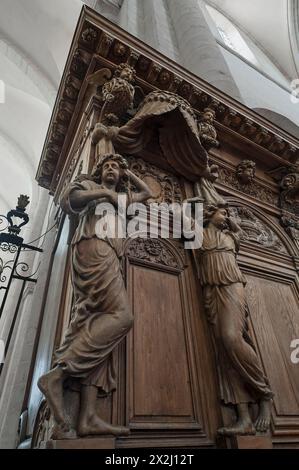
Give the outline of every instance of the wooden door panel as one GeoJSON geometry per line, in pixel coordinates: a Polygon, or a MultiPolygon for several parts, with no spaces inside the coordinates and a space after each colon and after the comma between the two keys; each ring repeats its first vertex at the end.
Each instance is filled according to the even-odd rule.
{"type": "MultiPolygon", "coordinates": [[[[191,258],[178,242],[160,239],[148,240],[131,241],[127,249],[127,287],[134,316],[134,325],[127,339],[126,371],[127,379],[126,408],[127,424],[136,431],[163,432],[164,439],[178,439],[177,443],[191,442],[195,445],[211,446],[215,435],[214,418],[218,411],[212,410],[213,419],[207,418],[206,399],[206,385],[214,383],[214,371],[213,357],[209,356],[210,338],[203,332],[202,323],[204,316],[198,294],[200,289],[191,258]]],[[[215,403],[217,390],[212,386],[208,397],[215,403]]]]}
{"type": "Polygon", "coordinates": [[[135,416],[160,417],[185,417],[190,420],[194,417],[190,384],[190,377],[185,330],[183,322],[184,310],[180,289],[180,275],[159,271],[139,266],[132,266],[133,300],[134,327],[133,334],[133,347],[136,352],[134,359],[134,402],[133,407],[135,416]]]}
{"type": "Polygon", "coordinates": [[[298,416],[299,410],[299,380],[298,365],[292,363],[290,358],[291,352],[290,346],[292,339],[299,337],[299,322],[298,301],[292,283],[286,283],[265,279],[256,278],[253,276],[247,276],[248,281],[247,290],[252,323],[256,337],[261,357],[272,388],[275,394],[274,402],[277,415],[288,416],[298,416]]]}

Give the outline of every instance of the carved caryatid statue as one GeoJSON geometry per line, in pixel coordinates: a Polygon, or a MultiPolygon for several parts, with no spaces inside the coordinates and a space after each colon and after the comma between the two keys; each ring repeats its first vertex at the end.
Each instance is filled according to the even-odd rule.
{"type": "Polygon", "coordinates": [[[253,434],[257,431],[264,432],[268,429],[270,422],[270,412],[272,393],[265,377],[258,357],[248,330],[248,307],[246,299],[245,288],[246,281],[238,266],[236,259],[236,254],[239,244],[240,228],[228,214],[228,209],[221,204],[215,205],[206,204],[204,211],[204,219],[203,240],[199,270],[201,283],[203,287],[205,307],[209,322],[212,327],[219,371],[221,398],[225,404],[237,405],[238,419],[236,423],[219,429],[221,435],[253,434]],[[248,403],[259,402],[259,414],[254,426],[249,415],[248,403]]]}
{"type": "Polygon", "coordinates": [[[235,405],[237,409],[238,419],[236,423],[219,429],[219,433],[227,436],[253,434],[257,431],[264,432],[268,429],[270,422],[271,399],[273,395],[264,374],[252,340],[249,333],[248,324],[249,309],[246,298],[245,288],[246,280],[239,268],[236,257],[239,247],[242,230],[229,215],[228,203],[219,195],[214,185],[218,175],[218,165],[212,165],[195,186],[195,192],[204,201],[203,240],[199,258],[199,274],[203,292],[206,313],[212,330],[218,366],[221,400],[227,405],[235,405]],[[248,404],[259,402],[259,414],[254,425],[250,417],[248,404]]]}
{"type": "MultiPolygon", "coordinates": [[[[81,436],[106,434],[119,435],[128,433],[128,429],[120,426],[114,426],[102,420],[97,413],[96,402],[99,391],[107,394],[116,388],[116,376],[111,353],[132,327],[133,318],[129,305],[120,266],[120,259],[123,253],[123,238],[110,237],[108,231],[101,233],[96,229],[99,218],[95,213],[96,205],[101,202],[108,202],[116,206],[119,193],[119,186],[124,175],[131,180],[137,190],[130,198],[126,197],[127,203],[145,201],[152,195],[147,185],[128,170],[125,159],[117,154],[105,154],[90,177],[81,175],[79,179],[68,186],[61,197],[61,206],[67,214],[79,215],[79,224],[72,240],[72,254],[71,269],[75,303],[71,321],[63,343],[56,352],[53,369],[39,379],[38,385],[46,398],[55,422],[52,438],[73,438],[77,435],[68,422],[65,411],[63,390],[67,379],[75,380],[80,386],[80,406],[77,429],[77,434],[81,436]]],[[[116,223],[117,210],[113,215],[116,223]]]]}

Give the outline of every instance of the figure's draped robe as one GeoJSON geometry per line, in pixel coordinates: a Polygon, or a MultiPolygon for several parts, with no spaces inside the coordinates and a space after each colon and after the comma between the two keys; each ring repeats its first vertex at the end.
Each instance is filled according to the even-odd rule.
{"type": "MultiPolygon", "coordinates": [[[[132,326],[133,318],[130,310],[121,270],[120,258],[123,254],[124,244],[124,239],[109,237],[104,232],[96,234],[96,224],[100,217],[95,214],[96,202],[91,202],[79,214],[79,225],[72,240],[71,272],[74,295],[74,305],[71,321],[62,345],[55,353],[55,364],[63,368],[69,377],[76,379],[83,385],[93,385],[99,388],[99,392],[107,394],[116,388],[116,372],[112,352],[117,345],[125,336],[132,326]]],[[[78,214],[71,206],[70,197],[73,190],[101,189],[101,186],[90,180],[71,183],[62,194],[61,205],[65,212],[73,216],[78,214]]],[[[112,212],[108,217],[108,224],[111,216],[117,224],[117,214],[112,212]]]]}
{"type": "Polygon", "coordinates": [[[236,248],[238,244],[237,236],[231,232],[218,230],[212,223],[204,230],[200,269],[200,276],[204,294],[205,307],[209,321],[212,326],[216,353],[219,376],[221,397],[225,404],[236,404],[254,402],[260,399],[269,399],[273,396],[262,370],[261,365],[248,331],[248,308],[246,300],[245,287],[246,281],[240,270],[236,261],[236,248]]]}

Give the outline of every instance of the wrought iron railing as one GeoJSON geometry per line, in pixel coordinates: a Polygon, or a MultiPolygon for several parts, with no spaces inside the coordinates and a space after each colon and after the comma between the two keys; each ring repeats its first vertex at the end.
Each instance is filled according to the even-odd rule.
{"type": "Polygon", "coordinates": [[[28,196],[21,195],[18,199],[16,209],[10,210],[6,216],[0,214],[0,249],[3,253],[3,257],[0,256],[0,294],[2,294],[2,298],[0,306],[0,321],[4,313],[10,314],[10,312],[6,312],[5,308],[9,299],[14,279],[22,282],[14,307],[12,307],[14,311],[11,318],[7,336],[4,341],[4,345],[3,358],[0,358],[0,375],[3,368],[5,358],[9,349],[15,326],[18,319],[19,312],[27,283],[36,283],[37,279],[35,276],[37,271],[29,274],[30,268],[27,262],[20,259],[22,252],[42,252],[42,249],[32,245],[24,243],[24,239],[20,236],[21,228],[29,222],[29,217],[26,211],[26,207],[29,203],[28,196]]]}

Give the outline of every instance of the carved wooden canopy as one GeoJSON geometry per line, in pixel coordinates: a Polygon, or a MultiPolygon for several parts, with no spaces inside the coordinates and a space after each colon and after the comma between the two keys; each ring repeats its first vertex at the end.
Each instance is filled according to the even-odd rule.
{"type": "Polygon", "coordinates": [[[177,94],[190,103],[195,114],[199,115],[207,106],[215,110],[216,116],[215,125],[220,143],[226,142],[264,162],[269,171],[283,166],[287,167],[297,162],[299,155],[299,141],[295,138],[246,107],[218,90],[109,21],[88,7],[83,7],[72,43],[52,115],[36,177],[39,184],[54,193],[57,187],[76,128],[84,110],[88,85],[86,77],[104,67],[114,70],[119,63],[127,62],[136,69],[136,84],[142,88],[145,94],[158,89],[177,94]]]}

